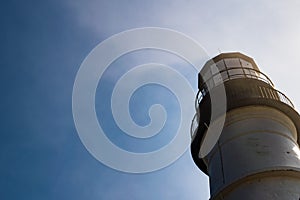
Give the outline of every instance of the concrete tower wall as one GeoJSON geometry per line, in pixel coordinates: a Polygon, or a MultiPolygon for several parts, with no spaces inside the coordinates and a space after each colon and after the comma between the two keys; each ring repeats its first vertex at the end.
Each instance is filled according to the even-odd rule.
{"type": "Polygon", "coordinates": [[[280,174],[274,173],[266,177],[257,175],[254,180],[250,179],[242,183],[236,185],[234,190],[223,196],[220,194],[218,198],[214,199],[235,200],[252,200],[256,199],[263,200],[299,200],[300,189],[299,188],[300,183],[298,174],[285,172],[284,174],[280,174]]]}
{"type": "Polygon", "coordinates": [[[265,106],[247,106],[241,108],[232,110],[227,113],[225,126],[218,143],[206,159],[210,176],[212,199],[273,199],[290,200],[292,196],[300,198],[300,177],[295,178],[299,173],[300,159],[299,148],[297,142],[297,133],[293,122],[283,113],[273,108],[265,106]],[[287,195],[282,196],[280,191],[289,191],[287,195]],[[291,177],[294,176],[290,181],[287,177],[291,177]]]}

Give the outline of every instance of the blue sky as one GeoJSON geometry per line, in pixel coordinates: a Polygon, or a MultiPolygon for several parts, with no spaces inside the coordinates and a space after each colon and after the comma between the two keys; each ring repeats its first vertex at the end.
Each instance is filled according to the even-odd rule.
{"type": "MultiPolygon", "coordinates": [[[[167,1],[119,1],[115,0],[105,1],[57,1],[16,1],[12,0],[1,4],[1,38],[1,88],[2,94],[1,107],[0,176],[0,199],[7,199],[111,199],[115,200],[124,199],[209,199],[208,178],[194,165],[188,150],[181,158],[171,165],[161,170],[145,174],[129,174],[116,171],[105,166],[91,156],[82,144],[75,129],[72,114],[72,90],[76,74],[83,60],[95,46],[112,35],[128,29],[149,26],[169,28],[179,31],[193,38],[204,47],[211,58],[220,52],[240,51],[254,58],[260,69],[270,77],[277,88],[287,95],[299,109],[300,101],[297,82],[299,76],[300,28],[298,24],[300,5],[299,1],[273,1],[269,0],[239,1],[234,0],[222,1],[171,0],[167,1]]],[[[146,87],[138,91],[132,101],[133,106],[142,95],[153,95],[146,87]]],[[[119,64],[140,62],[141,55],[138,53],[126,61],[119,60],[119,64]]],[[[103,81],[104,86],[99,86],[97,93],[110,88],[109,75],[103,81]]],[[[137,111],[132,118],[142,125],[147,123],[147,117],[141,118],[137,111]]],[[[195,85],[196,75],[188,72],[188,76],[195,85]]],[[[150,104],[161,99],[146,99],[145,104],[150,104]]],[[[148,150],[153,147],[143,145],[138,151],[148,150]]],[[[101,96],[96,97],[100,99],[96,105],[101,112],[101,96]]],[[[172,99],[172,94],[165,92],[165,99],[172,99]]],[[[176,100],[171,100],[172,107],[176,109],[176,100]]],[[[130,140],[129,143],[120,144],[131,148],[130,140]]],[[[124,141],[114,137],[116,143],[124,141]]],[[[142,61],[149,59],[144,55],[142,61]]],[[[151,54],[154,58],[158,52],[151,54]]],[[[162,56],[157,56],[159,61],[162,56]]],[[[167,135],[162,141],[167,140],[167,135]]],[[[176,63],[176,57],[172,62],[176,63]]]]}

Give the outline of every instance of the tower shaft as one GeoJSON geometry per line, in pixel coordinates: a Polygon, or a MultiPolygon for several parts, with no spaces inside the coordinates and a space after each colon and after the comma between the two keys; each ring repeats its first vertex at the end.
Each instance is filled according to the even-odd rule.
{"type": "Polygon", "coordinates": [[[200,117],[196,118],[198,126],[194,134],[191,149],[193,158],[198,167],[209,176],[211,199],[216,200],[233,200],[237,199],[250,200],[255,199],[274,200],[300,200],[300,155],[299,144],[300,116],[295,110],[290,100],[283,94],[275,89],[270,79],[260,71],[252,59],[240,53],[221,54],[206,63],[199,75],[199,89],[202,98],[197,100],[197,112],[200,117]],[[220,85],[224,86],[227,103],[225,122],[220,136],[210,152],[203,158],[198,155],[209,127],[213,126],[223,116],[221,112],[217,117],[213,118],[211,113],[212,105],[211,97],[220,90],[220,85]],[[213,74],[211,66],[216,66],[220,72],[213,74]]]}

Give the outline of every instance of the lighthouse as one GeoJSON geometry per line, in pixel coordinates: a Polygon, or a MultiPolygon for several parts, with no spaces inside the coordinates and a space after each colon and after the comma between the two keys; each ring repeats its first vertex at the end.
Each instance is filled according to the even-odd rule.
{"type": "Polygon", "coordinates": [[[237,52],[232,53],[223,53],[213,58],[206,63],[200,72],[198,78],[198,87],[199,91],[196,98],[196,114],[192,124],[191,135],[192,135],[191,152],[194,161],[200,170],[209,176],[211,200],[300,200],[300,152],[299,148],[300,140],[300,117],[289,98],[275,88],[270,78],[260,70],[252,58],[237,52]],[[219,95],[226,100],[224,106],[220,106],[219,111],[213,116],[212,111],[214,106],[213,101],[219,95]],[[206,154],[201,154],[201,148],[206,142],[205,138],[215,136],[216,140],[206,154]],[[221,118],[225,119],[220,133],[208,131],[221,118]]]}

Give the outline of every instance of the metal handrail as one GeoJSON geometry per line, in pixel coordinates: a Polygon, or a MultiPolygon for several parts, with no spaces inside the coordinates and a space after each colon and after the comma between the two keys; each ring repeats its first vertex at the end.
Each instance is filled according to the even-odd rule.
{"type": "MultiPolygon", "coordinates": [[[[262,92],[261,90],[260,98],[263,98],[276,100],[281,102],[293,108],[294,108],[294,105],[290,99],[284,94],[278,90],[277,90],[274,88],[267,88],[259,86],[261,89],[267,90],[271,90],[277,94],[279,96],[274,96],[274,95],[266,92],[262,92]]],[[[197,106],[196,104],[196,113],[193,118],[190,131],[191,136],[192,140],[193,140],[196,134],[196,132],[198,128],[200,116],[199,112],[199,104],[201,100],[205,95],[204,96],[200,95],[200,96],[198,95],[203,93],[198,92],[197,95],[195,103],[198,104],[197,106]],[[201,98],[200,100],[198,99],[201,98]]]]}
{"type": "Polygon", "coordinates": [[[274,89],[277,93],[279,95],[280,101],[288,105],[293,108],[294,108],[294,106],[292,102],[286,95],[279,91],[275,89],[274,89]]]}
{"type": "MultiPolygon", "coordinates": [[[[225,69],[213,74],[212,76],[203,83],[201,84],[199,88],[203,88],[205,91],[206,86],[205,88],[204,85],[218,75],[221,76],[221,77],[223,81],[220,83],[211,88],[207,89],[206,88],[206,93],[213,88],[219,85],[224,83],[226,81],[234,79],[243,78],[251,78],[263,81],[269,84],[273,87],[274,87],[274,85],[273,83],[267,75],[260,71],[252,68],[244,67],[234,67],[226,69],[225,69]],[[230,76],[228,72],[229,71],[235,69],[246,69],[250,71],[258,73],[258,75],[257,76],[250,74],[241,73],[235,74],[230,76]],[[225,79],[224,80],[220,73],[228,71],[226,72],[228,73],[228,77],[225,79]],[[264,77],[259,77],[262,75],[264,77]],[[241,77],[242,76],[244,77],[241,77]]],[[[202,99],[206,94],[204,94],[200,91],[198,91],[196,100],[198,101],[194,102],[199,104],[202,99]],[[198,94],[201,93],[200,95],[198,94]]]]}
{"type": "MultiPolygon", "coordinates": [[[[228,80],[237,79],[231,77],[238,76],[239,79],[241,75],[247,78],[251,77],[252,78],[256,79],[261,80],[269,84],[273,87],[274,87],[274,85],[270,78],[267,75],[260,71],[252,68],[244,67],[233,67],[231,68],[225,69],[215,73],[208,79],[203,83],[200,86],[200,88],[203,88],[204,85],[216,76],[219,75],[221,75],[222,72],[228,72],[231,70],[238,69],[242,69],[244,73],[244,69],[246,69],[250,71],[258,73],[260,75],[256,76],[251,74],[240,73],[242,74],[235,74],[230,76],[229,73],[228,73],[228,77],[225,79],[222,78],[223,82],[227,81],[228,80]],[[264,78],[260,77],[261,74],[264,78]]],[[[220,85],[221,83],[219,84],[214,86],[214,87],[220,85]]]]}
{"type": "Polygon", "coordinates": [[[198,120],[199,122],[198,116],[197,118],[198,113],[196,113],[193,118],[192,120],[191,129],[190,127],[190,132],[192,140],[193,140],[196,134],[196,132],[198,128],[198,120]]]}
{"type": "Polygon", "coordinates": [[[199,90],[197,93],[195,101],[195,107],[196,113],[193,118],[190,131],[191,137],[193,139],[197,130],[200,117],[199,106],[200,103],[204,97],[208,94],[211,89],[219,85],[224,83],[226,81],[239,78],[252,78],[263,81],[272,86],[272,88],[269,87],[257,86],[259,90],[258,94],[258,98],[264,98],[276,100],[281,102],[293,108],[294,108],[294,106],[290,99],[284,94],[281,92],[275,89],[273,84],[272,82],[268,77],[268,76],[258,70],[253,69],[253,68],[238,67],[234,67],[232,68],[227,68],[229,69],[222,70],[214,74],[202,84],[199,88],[202,88],[204,92],[203,92],[199,90]],[[207,83],[213,79],[216,75],[221,76],[222,80],[219,84],[214,85],[212,88],[204,87],[207,83]],[[243,70],[243,73],[238,73],[230,76],[228,71],[235,69],[245,69],[250,71],[250,74],[246,74],[243,70]],[[227,75],[228,75],[224,80],[220,73],[227,71],[227,75]],[[251,74],[251,71],[257,73],[257,75],[255,75],[251,74]],[[276,94],[273,93],[275,92],[276,94]]]}
{"type": "MultiPolygon", "coordinates": [[[[277,90],[274,88],[265,87],[261,86],[257,86],[260,91],[258,99],[259,98],[263,98],[276,100],[281,102],[291,107],[292,108],[294,108],[294,106],[291,100],[284,94],[278,90],[277,90]],[[276,95],[273,93],[274,92],[278,95],[276,95]]],[[[199,90],[198,92],[195,101],[195,105],[196,113],[193,118],[190,131],[191,136],[192,140],[195,136],[198,126],[200,117],[199,110],[199,105],[204,96],[199,90]]]]}
{"type": "MultiPolygon", "coordinates": [[[[280,91],[274,88],[270,89],[272,88],[267,88],[265,89],[271,90],[277,93],[279,98],[278,99],[268,95],[265,95],[261,94],[260,98],[265,98],[279,100],[279,101],[288,105],[293,108],[294,108],[294,106],[291,100],[284,94],[280,91]]],[[[196,99],[195,100],[195,104],[199,104],[205,95],[204,96],[201,92],[197,92],[202,95],[197,95],[196,99]]],[[[195,107],[197,110],[198,106],[198,105],[196,105],[195,107]]]]}

